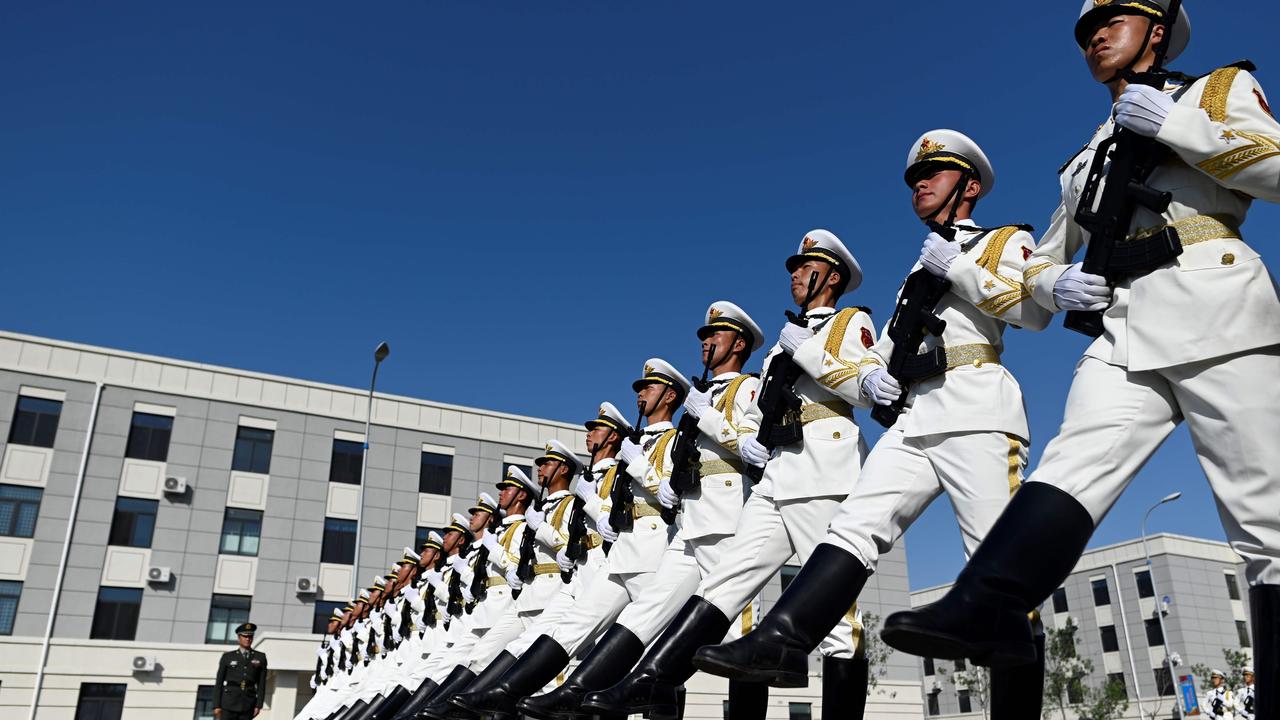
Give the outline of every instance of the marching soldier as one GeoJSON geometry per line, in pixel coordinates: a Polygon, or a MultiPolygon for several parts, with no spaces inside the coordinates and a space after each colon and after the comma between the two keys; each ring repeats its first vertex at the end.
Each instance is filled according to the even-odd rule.
{"type": "MultiPolygon", "coordinates": [[[[861,309],[834,310],[838,299],[861,284],[861,267],[834,233],[818,229],[805,236],[797,253],[786,261],[793,298],[802,311],[783,331],[778,345],[766,356],[763,395],[779,374],[773,363],[785,368],[790,355],[812,336],[827,351],[832,364],[815,375],[801,371],[793,377],[788,413],[763,418],[759,395],[749,414],[751,424],[785,439],[771,450],[750,433],[738,438],[739,455],[745,464],[764,467],[763,478],[744,505],[733,537],[718,548],[721,559],[630,674],[613,688],[589,694],[582,707],[600,713],[648,713],[654,719],[678,714],[677,689],[694,674],[693,655],[701,646],[722,642],[738,615],[792,556],[807,560],[859,475],[866,448],[849,405],[832,391],[852,376],[874,342],[875,333],[869,315],[861,309]]],[[[819,646],[824,657],[823,692],[825,707],[847,706],[866,690],[856,682],[854,634],[851,618],[844,618],[819,646]]]]}
{"type": "Polygon", "coordinates": [[[1252,667],[1244,667],[1243,672],[1244,686],[1238,689],[1236,694],[1237,700],[1238,720],[1255,720],[1255,702],[1254,685],[1255,677],[1252,667]]]}
{"type": "Polygon", "coordinates": [[[1213,669],[1210,678],[1212,688],[1206,694],[1203,705],[1209,717],[1222,720],[1234,720],[1235,700],[1230,690],[1226,687],[1224,674],[1219,670],[1213,669]]]}
{"type": "MultiPolygon", "coordinates": [[[[1025,299],[1022,268],[1036,244],[1025,230],[1012,226],[984,229],[971,220],[972,208],[994,187],[995,173],[986,155],[969,137],[951,130],[931,130],[915,142],[908,156],[905,176],[917,218],[954,231],[953,240],[931,232],[911,273],[927,273],[950,284],[931,311],[946,324],[941,335],[928,335],[920,347],[900,348],[884,334],[848,378],[859,378],[832,388],[839,397],[856,404],[861,396],[888,407],[907,394],[904,410],[871,451],[856,486],[832,521],[826,537],[755,632],[730,645],[700,649],[694,664],[705,671],[738,679],[800,681],[807,673],[808,655],[855,601],[879,559],[933,501],[945,491],[951,498],[967,552],[972,553],[1020,483],[1030,438],[1020,385],[999,361],[1006,324],[1040,330],[1048,323],[1050,313],[1025,299]],[[913,372],[909,378],[889,374],[890,358],[904,353],[913,372]]],[[[1042,666],[1036,665],[1026,679],[993,672],[992,707],[995,720],[1023,720],[1040,714],[1042,666]]],[[[795,351],[796,364],[815,376],[834,365],[822,343],[811,338],[795,351]]],[[[846,717],[862,716],[848,707],[846,717]]]]}
{"type": "Polygon", "coordinates": [[[261,711],[264,697],[267,668],[267,658],[265,654],[251,648],[257,625],[251,623],[244,623],[235,628],[239,647],[223,654],[220,659],[215,682],[213,699],[214,716],[220,720],[245,720],[256,717],[261,711]]]}
{"type": "MultiPolygon", "coordinates": [[[[1084,149],[1062,169],[1062,201],[1050,229],[1027,264],[1025,279],[1033,299],[1048,310],[1104,311],[1102,332],[1077,366],[1059,435],[1049,443],[1036,472],[1010,503],[948,593],[936,603],[889,617],[883,637],[890,645],[912,654],[950,659],[967,657],[994,666],[1032,661],[1035,651],[1027,614],[1046,600],[1071,572],[1095,528],[1151,454],[1180,422],[1186,420],[1233,549],[1246,559],[1260,691],[1256,700],[1259,717],[1280,718],[1276,689],[1280,673],[1280,541],[1274,501],[1280,488],[1280,446],[1272,437],[1280,419],[1280,384],[1266,380],[1280,375],[1280,304],[1276,284],[1259,256],[1243,239],[1240,229],[1253,198],[1280,202],[1280,124],[1271,116],[1261,87],[1245,66],[1226,67],[1198,79],[1169,78],[1158,88],[1131,82],[1133,74],[1155,66],[1162,50],[1175,59],[1189,43],[1190,29],[1184,14],[1172,18],[1169,0],[1086,1],[1075,32],[1093,77],[1107,86],[1114,104],[1102,127],[1084,149]],[[1079,218],[1096,227],[1092,215],[1079,213],[1082,196],[1100,186],[1091,170],[1099,144],[1116,136],[1137,144],[1151,138],[1168,152],[1145,181],[1152,190],[1135,209],[1122,250],[1125,274],[1111,282],[1071,262],[1079,249],[1093,240],[1079,218]],[[1172,200],[1160,213],[1160,192],[1169,192],[1172,200]],[[1156,268],[1143,259],[1161,258],[1156,268]]],[[[1129,198],[1139,177],[1116,178],[1129,198]]]]}

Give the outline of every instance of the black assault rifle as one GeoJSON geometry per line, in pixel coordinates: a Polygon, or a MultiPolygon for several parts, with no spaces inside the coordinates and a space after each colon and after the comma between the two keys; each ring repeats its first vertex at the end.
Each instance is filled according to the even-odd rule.
{"type": "MultiPolygon", "coordinates": [[[[530,527],[526,521],[525,530],[522,536],[516,574],[523,584],[530,584],[536,576],[535,559],[536,561],[535,548],[536,532],[530,527]]],[[[546,492],[546,483],[540,483],[540,493],[533,508],[541,510],[546,492]]],[[[513,590],[512,595],[513,599],[519,596],[522,590],[513,590]]]]}
{"type": "MultiPolygon", "coordinates": [[[[790,354],[781,350],[769,360],[769,367],[762,380],[760,393],[757,403],[762,415],[757,441],[768,450],[798,443],[802,440],[801,401],[793,386],[803,373],[790,354]]],[[[799,314],[787,310],[786,315],[791,324],[805,326],[808,307],[816,294],[818,275],[816,271],[811,274],[805,299],[799,314]]],[[[747,474],[755,480],[762,478],[763,469],[748,465],[747,474]]]]}
{"type": "MultiPolygon", "coordinates": [[[[698,488],[700,482],[699,451],[696,441],[699,433],[698,418],[685,411],[677,427],[677,434],[672,447],[672,469],[670,484],[678,497],[682,497],[698,488]]],[[[701,378],[691,378],[693,388],[700,392],[706,392],[710,385],[708,378],[717,348],[711,344],[705,361],[701,378]]],[[[662,508],[660,515],[669,526],[675,522],[680,506],[678,501],[673,508],[662,508]]]]}
{"type": "MultiPolygon", "coordinates": [[[[477,603],[481,602],[487,595],[489,574],[488,567],[489,550],[482,545],[478,552],[475,564],[471,589],[473,600],[467,607],[467,613],[471,612],[477,603]]],[[[502,520],[502,511],[497,507],[491,515],[486,533],[494,535],[495,539],[502,520]]]]}
{"type": "MultiPolygon", "coordinates": [[[[1155,190],[1147,184],[1150,175],[1169,155],[1171,149],[1155,140],[1119,127],[1113,134],[1098,144],[1079,202],[1075,222],[1090,235],[1082,268],[1084,272],[1105,277],[1111,286],[1154,269],[1178,257],[1183,251],[1177,230],[1170,226],[1146,238],[1128,240],[1135,212],[1141,207],[1157,214],[1165,213],[1172,199],[1172,193],[1155,190]],[[1099,199],[1099,189],[1105,179],[1105,186],[1099,199]]],[[[1165,39],[1157,50],[1153,66],[1145,72],[1121,71],[1120,76],[1131,84],[1150,86],[1162,90],[1173,74],[1164,69],[1169,43],[1180,13],[1181,0],[1172,0],[1168,11],[1170,19],[1165,31],[1165,39]]],[[[1103,311],[1069,311],[1064,321],[1064,327],[1096,338],[1103,334],[1103,311]]]]}
{"type": "MultiPolygon", "coordinates": [[[[615,533],[630,532],[634,526],[634,507],[633,480],[627,470],[627,462],[619,462],[615,469],[614,482],[610,494],[611,509],[608,518],[609,526],[615,533]]],[[[639,415],[631,433],[626,437],[634,443],[640,443],[641,439],[640,423],[647,414],[646,409],[642,407],[639,411],[639,415]]]]}
{"type": "MultiPolygon", "coordinates": [[[[569,533],[565,551],[567,557],[575,563],[585,561],[588,553],[585,501],[575,494],[572,507],[570,512],[569,533]]],[[[586,483],[594,483],[594,479],[589,465],[583,467],[583,478],[586,483]]],[[[574,570],[566,571],[561,570],[562,583],[567,584],[571,582],[574,570]]],[[[591,460],[594,460],[594,455],[598,448],[593,448],[591,454],[591,460]]]]}

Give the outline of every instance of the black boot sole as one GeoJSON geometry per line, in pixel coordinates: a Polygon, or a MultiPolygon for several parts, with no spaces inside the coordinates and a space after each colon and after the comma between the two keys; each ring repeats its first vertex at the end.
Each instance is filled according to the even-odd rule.
{"type": "Polygon", "coordinates": [[[881,634],[883,640],[893,648],[915,656],[949,660],[970,660],[979,665],[989,667],[1006,667],[1027,664],[1036,661],[1036,651],[1033,643],[974,642],[931,629],[920,628],[899,622],[893,625],[887,625],[881,634]]]}
{"type": "Polygon", "coordinates": [[[695,656],[693,663],[696,668],[702,671],[732,680],[765,684],[778,688],[803,688],[808,686],[808,673],[799,674],[778,670],[766,670],[754,667],[726,663],[714,657],[701,654],[695,656]]]}

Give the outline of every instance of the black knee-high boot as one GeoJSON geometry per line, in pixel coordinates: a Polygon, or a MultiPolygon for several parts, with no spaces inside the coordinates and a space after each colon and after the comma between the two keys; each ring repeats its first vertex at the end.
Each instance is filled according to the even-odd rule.
{"type": "Polygon", "coordinates": [[[588,694],[582,706],[584,710],[601,714],[620,713],[630,714],[645,713],[652,720],[668,720],[679,715],[677,689],[696,672],[691,658],[699,648],[720,641],[732,623],[717,607],[698,596],[693,596],[655,642],[636,668],[617,684],[605,690],[588,694]]]}
{"type": "Polygon", "coordinates": [[[438,687],[436,683],[429,678],[425,678],[395,716],[393,720],[412,720],[427,702],[438,687]]]}
{"type": "Polygon", "coordinates": [[[763,619],[757,628],[734,642],[698,649],[693,661],[694,666],[706,672],[738,680],[766,683],[775,687],[795,688],[808,686],[808,656],[847,613],[861,592],[869,573],[865,565],[853,554],[829,544],[820,544],[776,604],[763,619]]]}
{"type": "Polygon", "coordinates": [[[1254,645],[1255,695],[1255,717],[1259,720],[1273,720],[1280,717],[1280,637],[1280,585],[1256,585],[1250,589],[1249,595],[1254,645]]]}
{"type": "Polygon", "coordinates": [[[559,644],[549,636],[541,635],[518,660],[514,661],[501,677],[481,688],[456,696],[452,702],[457,706],[481,715],[514,714],[519,701],[552,680],[569,663],[569,656],[559,644]]]}
{"type": "Polygon", "coordinates": [[[868,692],[869,674],[869,664],[865,658],[841,659],[823,657],[822,695],[823,699],[823,720],[863,720],[868,692]]]}
{"type": "Polygon", "coordinates": [[[623,678],[644,652],[644,645],[630,630],[616,622],[600,638],[593,649],[559,688],[540,696],[527,697],[519,702],[518,709],[527,715],[544,720],[559,720],[580,714],[584,697],[590,692],[607,688],[623,678]]]}
{"type": "Polygon", "coordinates": [[[466,665],[457,665],[449,674],[416,717],[421,719],[444,720],[454,707],[447,702],[452,696],[463,691],[477,676],[466,665]]]}
{"type": "Polygon", "coordinates": [[[991,720],[1017,720],[1040,717],[1043,701],[1045,661],[1045,635],[1036,634],[1037,659],[1034,663],[990,669],[990,688],[991,720]]]}
{"type": "Polygon", "coordinates": [[[1034,663],[1037,653],[1028,614],[1048,598],[1073,569],[1094,530],[1092,517],[1079,501],[1067,493],[1046,483],[1028,482],[1014,496],[948,592],[940,600],[913,610],[894,613],[887,619],[882,636],[886,643],[898,650],[919,656],[946,659],[971,659],[978,664],[993,667],[1034,663]]]}
{"type": "Polygon", "coordinates": [[[356,720],[368,708],[369,704],[366,700],[358,700],[348,708],[345,713],[339,716],[343,720],[356,720]]]}
{"type": "Polygon", "coordinates": [[[756,683],[730,679],[728,696],[729,700],[729,720],[764,720],[767,714],[769,691],[769,686],[761,683],[756,683]]]}

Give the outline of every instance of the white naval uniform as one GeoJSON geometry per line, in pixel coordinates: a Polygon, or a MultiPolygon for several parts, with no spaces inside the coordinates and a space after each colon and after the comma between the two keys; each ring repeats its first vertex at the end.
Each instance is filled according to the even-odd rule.
{"type": "MultiPolygon", "coordinates": [[[[548,549],[552,561],[544,567],[543,591],[547,593],[543,611],[525,623],[524,630],[505,648],[518,658],[543,634],[550,634],[552,629],[560,623],[574,603],[581,585],[579,573],[575,573],[569,583],[564,582],[555,557],[568,543],[575,495],[568,491],[560,491],[548,497],[545,522],[538,528],[537,535],[539,545],[548,549]]],[[[588,534],[587,540],[589,548],[593,541],[592,536],[588,534]]]]}
{"type": "MultiPolygon", "coordinates": [[[[1274,500],[1280,492],[1280,444],[1274,439],[1280,412],[1280,298],[1274,281],[1258,254],[1240,238],[1239,228],[1254,197],[1280,202],[1280,126],[1265,109],[1262,90],[1249,72],[1224,68],[1187,86],[1167,88],[1178,100],[1156,138],[1175,152],[1150,178],[1151,187],[1172,192],[1173,202],[1162,217],[1140,208],[1132,231],[1174,224],[1181,236],[1185,252],[1173,261],[1145,275],[1119,284],[1104,318],[1105,333],[1090,346],[1076,369],[1059,435],[1050,442],[1030,482],[1047,482],[1074,496],[1099,523],[1141,467],[1174,428],[1185,418],[1232,548],[1246,560],[1249,584],[1280,584],[1280,520],[1274,500]]],[[[1036,303],[1055,311],[1054,285],[1089,237],[1073,220],[1096,144],[1114,131],[1110,118],[1061,175],[1062,201],[1051,226],[1027,265],[1025,280],[1036,303]]]]}
{"type": "Polygon", "coordinates": [[[1236,695],[1236,708],[1237,720],[1255,720],[1255,690],[1253,685],[1245,685],[1237,689],[1236,695]]]}
{"type": "MultiPolygon", "coordinates": [[[[642,432],[643,459],[627,466],[627,470],[633,481],[633,530],[622,532],[613,544],[603,570],[597,573],[579,592],[576,600],[556,625],[543,630],[572,656],[580,655],[590,642],[617,620],[627,605],[647,593],[667,594],[672,590],[679,578],[663,578],[656,573],[675,530],[662,520],[656,495],[662,476],[670,474],[670,452],[676,429],[669,421],[649,425],[642,432]]],[[[615,476],[607,474],[598,493],[606,497],[611,494],[615,476]]],[[[605,499],[597,512],[607,516],[613,506],[605,499]]]]}
{"type": "MultiPolygon", "coordinates": [[[[712,379],[711,406],[703,410],[698,420],[699,436],[697,440],[700,483],[682,498],[676,524],[677,533],[664,552],[657,574],[669,592],[647,592],[634,599],[616,620],[647,645],[667,626],[694,593],[703,577],[719,564],[724,543],[734,534],[746,497],[751,493],[737,451],[738,437],[758,431],[749,413],[760,386],[759,378],[739,373],[726,373],[712,379]]],[[[740,621],[733,623],[727,636],[729,640],[737,639],[750,630],[759,610],[757,598],[742,610],[740,621]]],[[[667,467],[662,478],[670,479],[671,469],[667,467]]]]}
{"type": "MultiPolygon", "coordinates": [[[[952,286],[935,307],[938,317],[947,324],[941,338],[930,335],[915,352],[928,352],[941,345],[947,348],[949,370],[910,386],[905,410],[871,450],[858,482],[832,522],[825,541],[855,555],[873,572],[881,554],[890,550],[910,525],[944,491],[950,496],[963,539],[966,556],[972,554],[1021,483],[1030,438],[1022,392],[1016,379],[999,361],[1006,324],[1037,330],[1045,328],[1052,314],[1028,299],[1021,270],[1036,245],[1031,235],[1011,226],[980,233],[972,221],[959,221],[956,238],[962,248],[946,275],[952,286]]],[[[886,334],[881,336],[850,380],[831,387],[834,393],[850,402],[859,402],[862,382],[874,369],[887,367],[895,342],[886,334]]],[[[818,374],[833,364],[823,344],[814,338],[797,349],[795,360],[807,373],[818,374]]],[[[911,272],[922,269],[918,261],[911,272]]]]}
{"type": "MultiPolygon", "coordinates": [[[[776,450],[744,506],[734,536],[718,548],[723,560],[702,582],[697,593],[731,618],[737,616],[794,554],[803,564],[826,533],[828,524],[858,479],[867,448],[847,402],[835,397],[830,388],[853,374],[875,340],[875,331],[868,314],[856,309],[817,308],[806,313],[806,321],[819,343],[831,345],[833,365],[816,376],[804,372],[793,387],[802,403],[803,442],[776,450]]],[[[855,632],[850,612],[818,646],[823,655],[844,659],[853,658],[855,632]]],[[[760,409],[753,403],[749,423],[759,426],[760,409]]],[[[764,361],[765,372],[781,348],[776,344],[764,361]]]]}
{"type": "Polygon", "coordinates": [[[1214,720],[1234,720],[1236,705],[1234,696],[1225,685],[1211,689],[1206,693],[1204,701],[1201,705],[1201,709],[1205,716],[1214,720]]]}

